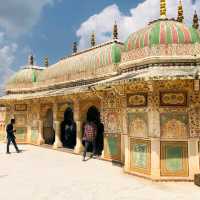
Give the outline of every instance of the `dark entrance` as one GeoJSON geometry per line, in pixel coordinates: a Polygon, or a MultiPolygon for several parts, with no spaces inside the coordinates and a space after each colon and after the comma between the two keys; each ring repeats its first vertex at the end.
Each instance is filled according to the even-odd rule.
{"type": "MultiPolygon", "coordinates": [[[[104,133],[104,127],[103,123],[101,123],[100,113],[98,109],[94,106],[93,106],[89,108],[87,114],[87,121],[91,121],[95,123],[97,127],[97,135],[95,143],[96,141],[96,151],[97,155],[101,155],[101,154],[103,150],[104,136],[103,137],[104,133]]],[[[90,148],[89,151],[92,151],[92,148],[90,148]]]]}
{"type": "Polygon", "coordinates": [[[45,143],[46,144],[53,145],[53,144],[55,140],[55,132],[53,128],[53,113],[52,109],[48,109],[48,110],[45,117],[44,121],[43,132],[45,143]]]}
{"type": "Polygon", "coordinates": [[[65,112],[64,113],[64,119],[62,123],[61,124],[61,140],[63,144],[63,147],[67,148],[74,149],[74,148],[76,144],[76,123],[74,121],[73,110],[71,108],[67,108],[65,112]]]}

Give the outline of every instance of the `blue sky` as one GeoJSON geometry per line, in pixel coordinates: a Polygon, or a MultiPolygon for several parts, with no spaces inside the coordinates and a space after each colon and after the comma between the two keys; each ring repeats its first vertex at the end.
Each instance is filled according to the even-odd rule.
{"type": "MultiPolygon", "coordinates": [[[[95,30],[98,43],[103,42],[110,39],[110,36],[115,19],[119,26],[120,40],[125,41],[129,34],[145,26],[150,21],[159,18],[159,0],[74,0],[0,0],[1,7],[0,8],[0,71],[1,77],[0,86],[12,72],[18,70],[20,66],[25,65],[29,54],[33,53],[37,64],[43,66],[43,57],[48,56],[50,64],[54,63],[64,56],[71,54],[72,44],[76,40],[79,44],[79,48],[83,49],[88,47],[90,34],[95,30]]],[[[184,9],[185,19],[185,23],[191,25],[192,18],[195,8],[200,15],[200,0],[182,0],[184,9]]],[[[168,17],[177,17],[177,8],[179,0],[167,0],[168,17]]]]}
{"type": "MultiPolygon", "coordinates": [[[[71,53],[72,45],[73,41],[77,41],[80,39],[76,36],[76,32],[79,28],[82,22],[86,21],[89,17],[93,15],[102,11],[106,7],[113,4],[117,4],[121,11],[128,14],[130,8],[134,7],[138,4],[139,0],[119,0],[115,1],[111,0],[84,0],[84,4],[82,0],[62,0],[61,2],[57,2],[52,6],[46,6],[42,12],[40,19],[37,24],[37,25],[33,27],[32,31],[21,37],[19,41],[19,45],[29,47],[34,54],[36,58],[37,63],[41,65],[42,63],[42,58],[47,55],[49,57],[50,63],[54,63],[60,58],[71,53]]],[[[14,64],[17,68],[17,65],[23,65],[27,61],[27,57],[23,57],[19,55],[14,64]]],[[[110,28],[112,31],[112,26],[110,28]]]]}

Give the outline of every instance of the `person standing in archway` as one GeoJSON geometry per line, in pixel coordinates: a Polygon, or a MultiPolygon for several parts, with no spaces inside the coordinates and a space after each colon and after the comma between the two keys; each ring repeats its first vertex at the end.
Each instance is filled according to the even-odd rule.
{"type": "Polygon", "coordinates": [[[93,152],[92,157],[96,152],[96,143],[95,139],[96,141],[97,131],[97,127],[95,123],[91,121],[90,121],[86,122],[86,123],[84,127],[84,134],[83,139],[85,142],[85,148],[83,154],[83,161],[85,161],[86,154],[89,147],[91,144],[93,147],[93,152]]]}
{"type": "Polygon", "coordinates": [[[15,119],[11,119],[11,123],[8,124],[6,128],[7,136],[7,152],[5,153],[10,154],[9,147],[11,142],[12,142],[15,148],[17,153],[20,153],[20,150],[19,150],[15,140],[16,138],[14,134],[14,133],[17,131],[13,129],[13,125],[15,124],[15,119]]]}

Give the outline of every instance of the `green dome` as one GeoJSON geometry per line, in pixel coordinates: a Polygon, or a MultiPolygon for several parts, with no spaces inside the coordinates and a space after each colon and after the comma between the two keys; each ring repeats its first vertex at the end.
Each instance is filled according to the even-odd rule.
{"type": "Polygon", "coordinates": [[[145,28],[130,35],[127,40],[125,44],[126,48],[126,51],[129,51],[133,49],[137,49],[147,47],[152,47],[158,45],[182,44],[191,44],[200,43],[200,35],[199,31],[191,27],[187,27],[184,23],[180,23],[174,20],[159,20],[150,24],[146,27],[145,28]]]}

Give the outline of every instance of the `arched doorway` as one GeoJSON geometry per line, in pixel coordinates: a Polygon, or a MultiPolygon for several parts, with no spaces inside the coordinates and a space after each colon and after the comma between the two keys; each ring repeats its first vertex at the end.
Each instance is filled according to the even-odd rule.
{"type": "MultiPolygon", "coordinates": [[[[96,141],[96,151],[97,155],[101,155],[102,151],[103,151],[104,135],[104,126],[102,122],[101,121],[100,113],[98,109],[94,106],[92,106],[88,109],[87,114],[87,121],[94,122],[96,124],[97,128],[97,135],[95,143],[96,141]]],[[[91,147],[90,150],[91,151],[92,151],[91,147]]]]}
{"type": "Polygon", "coordinates": [[[45,117],[44,121],[43,134],[45,142],[45,144],[53,145],[53,144],[55,140],[55,132],[53,126],[53,113],[52,109],[48,109],[46,114],[45,117]]]}
{"type": "Polygon", "coordinates": [[[74,121],[74,117],[72,107],[71,109],[70,107],[66,109],[64,113],[64,119],[62,123],[61,124],[61,139],[63,146],[63,147],[73,149],[76,145],[76,123],[74,121]]]}

